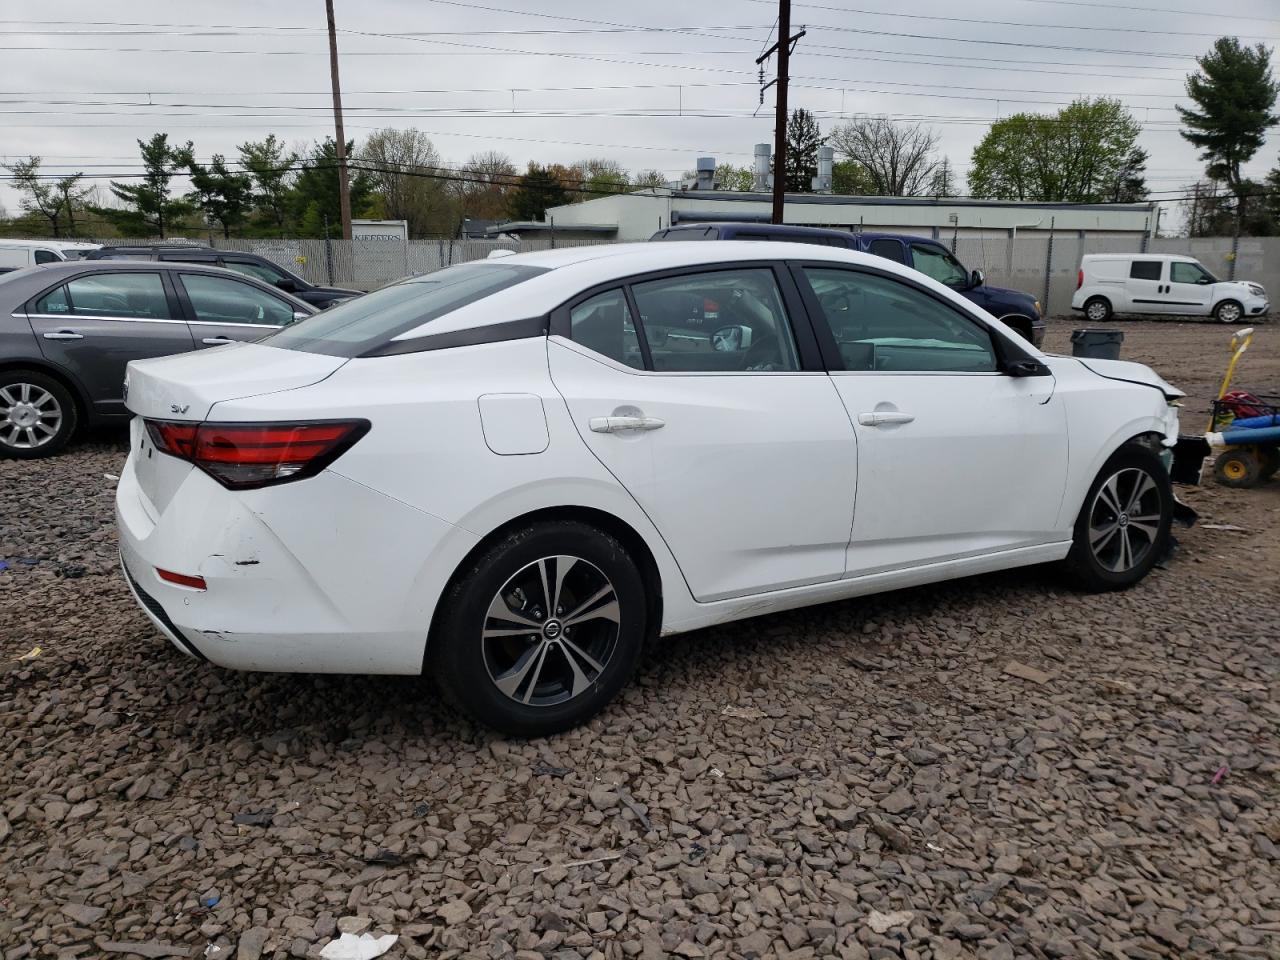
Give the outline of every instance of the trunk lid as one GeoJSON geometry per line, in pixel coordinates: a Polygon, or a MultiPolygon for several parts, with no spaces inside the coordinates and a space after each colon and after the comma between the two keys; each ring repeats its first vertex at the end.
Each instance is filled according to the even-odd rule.
{"type": "Polygon", "coordinates": [[[181,421],[203,421],[215,403],[304,387],[323,380],[347,362],[345,358],[277,348],[255,343],[240,343],[175,356],[130,362],[126,375],[126,405],[131,412],[147,418],[181,421]]]}

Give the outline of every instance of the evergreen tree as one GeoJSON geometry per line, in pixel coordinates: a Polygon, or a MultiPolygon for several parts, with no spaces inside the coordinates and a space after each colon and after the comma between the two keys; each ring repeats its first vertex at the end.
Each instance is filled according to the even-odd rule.
{"type": "Polygon", "coordinates": [[[1240,166],[1249,161],[1262,146],[1268,129],[1280,120],[1273,111],[1280,88],[1272,76],[1269,50],[1260,44],[1252,48],[1243,46],[1237,38],[1223,37],[1215,41],[1213,49],[1197,60],[1200,70],[1186,78],[1186,93],[1196,103],[1196,110],[1176,106],[1185,124],[1182,137],[1201,150],[1200,158],[1207,162],[1207,174],[1211,179],[1222,180],[1236,197],[1242,215],[1246,189],[1240,166]]]}
{"type": "Polygon", "coordinates": [[[1143,148],[1133,147],[1115,176],[1114,185],[1109,199],[1116,202],[1129,203],[1139,202],[1147,198],[1147,190],[1145,181],[1146,165],[1149,156],[1143,148]]]}
{"type": "Polygon", "coordinates": [[[192,206],[186,199],[170,196],[170,179],[190,163],[193,149],[190,141],[181,146],[170,146],[166,133],[157,133],[148,141],[137,140],[145,172],[138,183],[110,182],[111,193],[126,205],[125,209],[95,207],[94,212],[116,225],[126,237],[154,235],[164,239],[175,224],[192,211],[192,206]]]}
{"type": "Polygon", "coordinates": [[[931,178],[927,192],[931,196],[938,198],[948,198],[958,196],[955,180],[954,171],[949,162],[948,158],[944,157],[935,170],[931,178]]]}
{"type": "Polygon", "coordinates": [[[203,212],[209,224],[218,224],[222,229],[224,238],[230,237],[232,231],[245,222],[252,206],[252,178],[249,174],[231,172],[225,165],[225,158],[221,155],[214,155],[208,168],[190,158],[187,162],[193,189],[186,197],[203,212]]]}
{"type": "Polygon", "coordinates": [[[785,164],[785,189],[789,192],[812,192],[812,181],[817,175],[817,150],[825,141],[820,132],[819,126],[811,113],[802,108],[793,111],[787,123],[786,139],[787,149],[785,164]]]}
{"type": "Polygon", "coordinates": [[[257,219],[261,226],[284,235],[289,218],[291,203],[291,185],[296,176],[296,168],[299,159],[296,153],[286,149],[284,145],[273,133],[260,142],[245,142],[239,146],[241,164],[252,178],[257,219]]]}
{"type": "Polygon", "coordinates": [[[530,162],[526,173],[520,177],[516,188],[509,197],[509,212],[515,221],[536,221],[544,219],[548,207],[563,205],[569,201],[569,194],[553,169],[530,162]]]}
{"type": "Polygon", "coordinates": [[[60,236],[60,216],[63,206],[63,198],[55,184],[40,176],[41,157],[32,156],[24,161],[18,161],[5,167],[13,176],[13,185],[21,195],[19,203],[24,212],[37,215],[49,221],[49,225],[54,237],[60,236]]]}
{"type": "MultiPolygon", "coordinates": [[[[327,138],[321,143],[315,144],[310,155],[302,163],[291,193],[295,216],[299,222],[299,235],[306,237],[341,236],[341,221],[339,183],[339,169],[335,140],[327,138]]],[[[349,191],[352,217],[360,217],[367,213],[373,192],[373,183],[369,175],[358,167],[349,163],[349,191]]],[[[347,157],[354,157],[354,140],[347,145],[347,157]]]]}

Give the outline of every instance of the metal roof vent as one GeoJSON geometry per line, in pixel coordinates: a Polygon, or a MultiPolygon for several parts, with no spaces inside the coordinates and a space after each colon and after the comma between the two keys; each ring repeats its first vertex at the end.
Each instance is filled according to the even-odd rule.
{"type": "Polygon", "coordinates": [[[714,176],[716,163],[714,157],[699,157],[696,161],[696,189],[709,191],[715,189],[714,176]]]}

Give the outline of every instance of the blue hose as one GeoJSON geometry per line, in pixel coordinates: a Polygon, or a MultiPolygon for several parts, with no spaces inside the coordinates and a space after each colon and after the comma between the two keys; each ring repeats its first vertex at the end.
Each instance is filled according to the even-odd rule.
{"type": "Polygon", "coordinates": [[[1280,426],[1280,414],[1275,414],[1243,418],[1237,418],[1225,426],[1232,431],[1238,429],[1253,429],[1280,426]]]}
{"type": "Polygon", "coordinates": [[[1222,432],[1219,436],[1221,443],[1229,445],[1238,444],[1280,444],[1280,426],[1260,428],[1250,428],[1238,430],[1233,429],[1222,432]]]}

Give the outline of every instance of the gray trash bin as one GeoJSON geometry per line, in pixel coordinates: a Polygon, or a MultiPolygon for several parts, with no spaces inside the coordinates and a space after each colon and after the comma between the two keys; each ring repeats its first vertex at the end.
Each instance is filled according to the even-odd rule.
{"type": "Polygon", "coordinates": [[[1075,329],[1071,336],[1073,356],[1086,358],[1119,360],[1125,333],[1117,330],[1096,329],[1075,329]]]}

